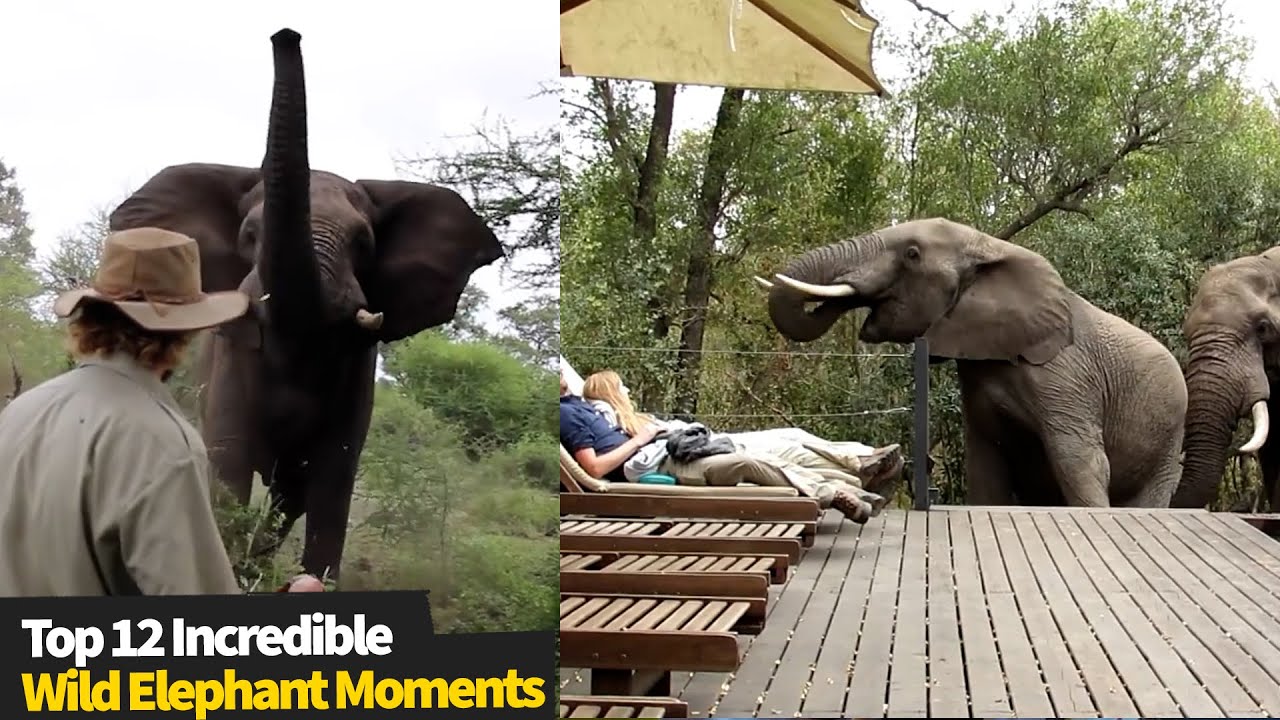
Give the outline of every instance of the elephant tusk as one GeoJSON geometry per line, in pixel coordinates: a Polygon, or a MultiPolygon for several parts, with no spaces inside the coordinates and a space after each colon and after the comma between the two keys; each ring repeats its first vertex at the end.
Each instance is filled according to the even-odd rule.
{"type": "Polygon", "coordinates": [[[754,276],[755,281],[759,284],[766,289],[771,289],[775,286],[771,282],[759,276],[754,276]]]}
{"type": "Polygon", "coordinates": [[[851,285],[816,285],[797,280],[781,274],[775,274],[776,279],[787,286],[812,296],[833,298],[853,296],[856,291],[851,285]]]}
{"type": "Polygon", "coordinates": [[[1251,412],[1254,429],[1252,437],[1236,451],[1240,454],[1251,454],[1260,450],[1267,440],[1269,432],[1269,412],[1266,400],[1259,400],[1252,405],[1251,412]]]}
{"type": "Polygon", "coordinates": [[[270,293],[266,293],[259,298],[260,301],[265,301],[269,299],[270,297],[270,293]]]}
{"type": "Polygon", "coordinates": [[[355,318],[357,324],[362,328],[366,330],[377,330],[382,326],[383,320],[383,312],[374,313],[370,313],[364,308],[357,310],[355,318]]]}

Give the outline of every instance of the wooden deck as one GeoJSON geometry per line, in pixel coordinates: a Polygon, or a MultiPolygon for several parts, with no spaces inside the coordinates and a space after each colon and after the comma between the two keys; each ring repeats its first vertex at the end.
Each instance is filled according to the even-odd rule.
{"type": "MultiPolygon", "coordinates": [[[[891,511],[861,527],[831,512],[823,515],[814,544],[794,566],[790,580],[771,589],[766,625],[760,634],[739,639],[748,650],[737,673],[680,673],[674,677],[672,693],[689,703],[692,717],[1280,717],[1280,544],[1238,516],[1199,511],[1101,510],[937,507],[927,512],[891,511]]],[[[586,670],[564,669],[565,692],[585,692],[586,670]]]]}

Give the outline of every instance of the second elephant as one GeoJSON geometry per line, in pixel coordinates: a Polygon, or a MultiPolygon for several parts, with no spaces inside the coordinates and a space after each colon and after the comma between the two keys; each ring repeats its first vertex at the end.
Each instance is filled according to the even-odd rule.
{"type": "Polygon", "coordinates": [[[1098,308],[1068,288],[1055,268],[1039,254],[944,218],[910,221],[857,238],[815,249],[793,260],[770,286],[768,311],[777,330],[796,342],[818,339],[848,310],[870,308],[858,336],[868,343],[908,343],[919,337],[927,338],[931,357],[956,360],[964,420],[967,503],[981,505],[1043,505],[1167,507],[1178,482],[1187,393],[1180,367],[1170,351],[1143,330],[1098,308]]]}

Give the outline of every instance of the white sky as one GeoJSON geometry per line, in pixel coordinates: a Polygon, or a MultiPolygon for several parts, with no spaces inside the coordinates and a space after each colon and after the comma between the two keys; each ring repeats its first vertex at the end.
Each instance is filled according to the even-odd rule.
{"type": "MultiPolygon", "coordinates": [[[[61,1],[6,3],[0,27],[0,159],[17,171],[39,250],[46,253],[60,235],[88,219],[97,206],[114,205],[163,166],[185,162],[210,162],[257,166],[264,152],[272,79],[270,35],[284,26],[300,31],[307,78],[311,164],[351,179],[397,177],[394,159],[448,146],[485,118],[505,118],[517,129],[535,129],[559,122],[555,98],[530,99],[542,83],[558,78],[558,19],[549,0],[365,0],[359,3],[227,0],[207,4],[151,0],[61,1]]],[[[472,277],[501,308],[524,296],[502,286],[499,262],[472,277]]]]}
{"type": "MultiPolygon", "coordinates": [[[[1235,32],[1253,40],[1254,45],[1249,70],[1254,85],[1260,88],[1268,83],[1280,84],[1280,45],[1273,42],[1274,29],[1280,22],[1280,3],[1264,0],[1224,0],[1224,7],[1236,19],[1235,32]]],[[[880,38],[891,35],[905,39],[913,25],[930,17],[918,10],[907,0],[864,0],[863,6],[867,13],[880,22],[873,49],[873,68],[891,93],[895,87],[894,79],[905,74],[906,66],[902,58],[890,55],[880,47],[880,38]]],[[[673,133],[708,125],[713,122],[723,89],[681,85],[675,103],[673,133]]],[[[1031,13],[1037,8],[1046,5],[1038,0],[921,0],[921,4],[947,14],[955,24],[962,27],[976,13],[985,11],[993,15],[1008,14],[1010,8],[1019,15],[1031,13]]],[[[590,81],[581,77],[564,80],[567,95],[581,93],[590,81]]],[[[578,145],[577,138],[567,138],[569,147],[578,145]]],[[[641,93],[651,104],[653,95],[641,93]]]]}

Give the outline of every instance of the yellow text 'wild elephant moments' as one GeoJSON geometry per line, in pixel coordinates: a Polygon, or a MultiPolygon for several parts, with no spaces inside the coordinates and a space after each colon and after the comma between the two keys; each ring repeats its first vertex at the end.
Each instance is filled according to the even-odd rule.
{"type": "Polygon", "coordinates": [[[196,720],[204,720],[211,711],[266,710],[403,709],[542,708],[547,703],[544,678],[520,676],[516,669],[509,669],[503,677],[471,678],[404,678],[378,677],[374,672],[338,670],[329,675],[315,670],[308,679],[254,680],[238,678],[234,669],[226,669],[220,678],[170,680],[165,670],[124,672],[111,669],[103,679],[73,668],[63,673],[22,674],[27,712],[105,711],[174,711],[195,714],[196,720]]]}
{"type": "Polygon", "coordinates": [[[555,639],[551,631],[434,635],[426,592],[348,592],[298,597],[276,594],[229,596],[8,599],[11,621],[0,623],[0,640],[28,657],[0,688],[0,708],[6,716],[19,712],[69,714],[159,712],[203,719],[245,712],[284,711],[288,717],[322,715],[329,718],[458,717],[458,711],[483,712],[485,719],[543,717],[553,689],[555,639]]]}

